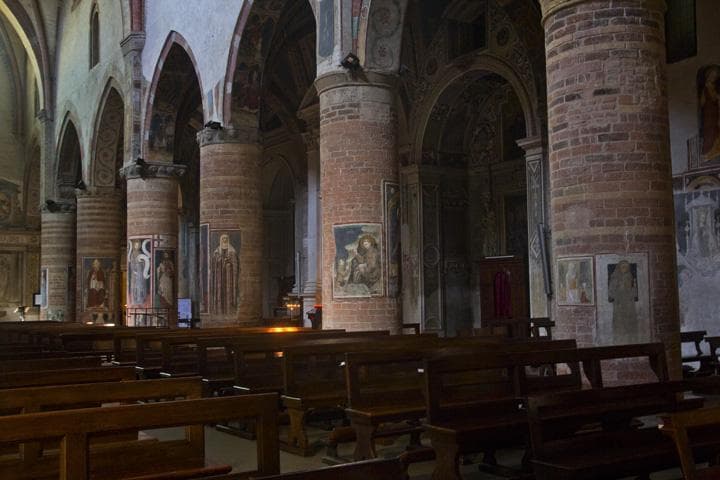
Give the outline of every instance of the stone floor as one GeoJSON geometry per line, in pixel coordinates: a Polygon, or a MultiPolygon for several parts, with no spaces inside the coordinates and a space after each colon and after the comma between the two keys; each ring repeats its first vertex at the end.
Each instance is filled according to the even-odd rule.
{"type": "MultiPolygon", "coordinates": [[[[235,471],[253,470],[256,465],[255,454],[255,442],[222,432],[206,426],[206,436],[207,458],[208,464],[231,464],[235,471]]],[[[312,469],[327,466],[322,462],[325,452],[322,448],[314,456],[304,457],[284,452],[280,452],[281,472],[287,472],[312,469]]],[[[424,462],[411,465],[409,469],[410,479],[415,480],[430,480],[434,466],[434,462],[424,462]]],[[[478,464],[470,464],[460,467],[464,478],[468,480],[495,480],[503,478],[478,471],[478,464]]],[[[522,454],[521,450],[498,451],[498,460],[501,464],[514,467],[519,467],[522,454]]],[[[407,439],[399,438],[395,443],[378,447],[379,455],[389,457],[397,455],[404,450],[407,439]]],[[[182,438],[182,429],[169,429],[168,430],[147,432],[153,435],[164,439],[177,438],[182,438]]],[[[651,480],[673,480],[682,478],[678,470],[657,473],[651,476],[651,480]]],[[[318,428],[311,428],[309,432],[311,441],[320,440],[328,433],[318,428]]],[[[340,456],[351,458],[354,444],[343,444],[339,450],[340,456]]]]}

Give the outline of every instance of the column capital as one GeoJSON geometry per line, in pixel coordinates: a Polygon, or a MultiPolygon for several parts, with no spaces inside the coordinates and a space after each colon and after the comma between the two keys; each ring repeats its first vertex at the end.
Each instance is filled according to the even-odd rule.
{"type": "Polygon", "coordinates": [[[117,188],[113,187],[108,187],[90,186],[84,189],[75,189],[76,197],[80,198],[87,197],[106,197],[116,199],[120,199],[121,193],[117,188]]]}
{"type": "MultiPolygon", "coordinates": [[[[564,9],[595,1],[596,0],[540,0],[542,12],[542,24],[544,25],[548,18],[556,14],[560,11],[564,9]]],[[[638,4],[645,8],[653,8],[659,10],[664,13],[667,9],[666,0],[638,0],[638,4]]]]}
{"type": "Polygon", "coordinates": [[[333,89],[353,86],[360,87],[369,87],[367,86],[382,88],[394,91],[397,87],[398,83],[398,76],[393,74],[389,74],[367,71],[355,73],[343,71],[344,72],[331,72],[322,75],[315,80],[315,86],[319,95],[333,89]]]}
{"type": "Polygon", "coordinates": [[[120,43],[122,54],[123,52],[124,57],[133,52],[141,52],[143,49],[145,44],[146,36],[145,32],[132,32],[122,39],[120,43]]]}
{"type": "Polygon", "coordinates": [[[223,128],[213,128],[207,127],[201,130],[197,134],[197,140],[200,147],[208,145],[232,143],[241,144],[257,144],[259,141],[259,133],[257,127],[249,126],[231,126],[223,128]]]}
{"type": "Polygon", "coordinates": [[[127,165],[120,169],[119,171],[121,178],[130,179],[143,178],[141,179],[152,178],[180,178],[185,174],[187,167],[183,165],[173,164],[149,163],[145,163],[140,165],[136,164],[127,165]]]}
{"type": "Polygon", "coordinates": [[[541,136],[534,136],[516,140],[517,145],[524,150],[526,160],[535,160],[541,158],[543,154],[544,150],[544,145],[543,140],[541,136]]]}
{"type": "Polygon", "coordinates": [[[43,214],[50,213],[57,213],[62,214],[75,213],[77,208],[75,203],[63,201],[61,202],[56,202],[51,200],[47,200],[46,202],[41,205],[41,211],[43,214]]]}

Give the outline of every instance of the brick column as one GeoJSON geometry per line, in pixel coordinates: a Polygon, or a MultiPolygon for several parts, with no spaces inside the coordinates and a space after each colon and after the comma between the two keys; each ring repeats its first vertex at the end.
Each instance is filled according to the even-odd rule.
{"type": "Polygon", "coordinates": [[[120,252],[118,247],[121,243],[122,225],[120,202],[121,194],[116,188],[90,187],[85,190],[76,190],[77,202],[77,253],[76,270],[77,274],[76,303],[78,321],[84,322],[91,321],[113,323],[120,319],[118,315],[120,294],[120,252]],[[91,285],[91,276],[95,277],[94,285],[91,285]]]}
{"type": "Polygon", "coordinates": [[[121,176],[127,179],[127,226],[128,248],[128,286],[127,305],[129,309],[137,307],[168,309],[170,325],[175,325],[177,317],[177,288],[178,178],[186,172],[186,166],[169,164],[145,164],[143,165],[128,165],[121,170],[121,176]]]}
{"type": "Polygon", "coordinates": [[[364,71],[363,80],[352,79],[344,73],[323,75],[316,80],[320,103],[320,144],[322,247],[323,328],[344,328],[348,330],[388,329],[398,333],[401,325],[399,299],[386,297],[387,255],[385,245],[385,230],[383,226],[383,202],[381,189],[383,180],[398,182],[397,143],[397,119],[395,109],[395,78],[364,71]]]}
{"type": "MultiPolygon", "coordinates": [[[[679,338],[673,204],[669,147],[664,31],[665,1],[659,0],[541,0],[546,37],[552,252],[555,268],[555,300],[553,304],[559,332],[564,337],[576,337],[580,344],[628,343],[640,341],[665,341],[672,373],[679,374],[679,338]],[[586,273],[588,262],[578,261],[570,268],[568,257],[590,258],[594,263],[594,295],[586,273]]],[[[617,379],[633,379],[634,371],[617,368],[617,379]]]]}
{"type": "Polygon", "coordinates": [[[41,320],[75,321],[75,280],[76,276],[75,263],[76,207],[72,204],[62,204],[56,203],[51,210],[43,205],[42,217],[41,242],[41,270],[47,270],[47,307],[41,307],[40,314],[41,320]]]}
{"type": "Polygon", "coordinates": [[[204,246],[201,232],[201,248],[206,251],[207,261],[200,261],[200,275],[207,278],[207,298],[203,318],[203,325],[235,324],[240,325],[260,325],[262,318],[262,280],[263,218],[260,163],[261,153],[256,129],[227,128],[221,131],[206,128],[197,135],[200,146],[200,223],[208,232],[208,243],[204,246]]]}

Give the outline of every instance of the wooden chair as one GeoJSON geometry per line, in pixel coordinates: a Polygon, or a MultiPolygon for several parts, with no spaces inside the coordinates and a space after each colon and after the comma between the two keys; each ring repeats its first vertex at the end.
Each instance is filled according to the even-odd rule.
{"type": "Polygon", "coordinates": [[[720,478],[720,466],[714,466],[698,469],[696,465],[690,438],[695,430],[702,430],[705,435],[715,433],[716,440],[720,439],[720,406],[719,407],[705,408],[661,416],[660,430],[674,441],[677,453],[679,457],[684,480],[711,480],[720,478]]]}

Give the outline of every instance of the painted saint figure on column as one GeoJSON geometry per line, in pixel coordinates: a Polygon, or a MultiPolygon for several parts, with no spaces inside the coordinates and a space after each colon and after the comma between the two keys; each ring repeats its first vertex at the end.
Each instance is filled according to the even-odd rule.
{"type": "Polygon", "coordinates": [[[128,269],[131,304],[139,306],[146,304],[150,287],[150,253],[148,247],[151,239],[133,239],[130,243],[131,250],[128,256],[128,269]]]}
{"type": "Polygon", "coordinates": [[[87,294],[87,308],[99,308],[105,306],[106,298],[106,282],[105,273],[102,268],[101,262],[98,258],[93,259],[91,269],[87,276],[86,284],[88,289],[87,294]]]}
{"type": "Polygon", "coordinates": [[[156,286],[158,300],[161,306],[167,308],[172,307],[175,302],[174,286],[175,280],[175,271],[174,256],[172,251],[162,251],[158,250],[156,253],[160,259],[159,263],[156,268],[156,286]]]}
{"type": "Polygon", "coordinates": [[[609,269],[614,268],[610,274],[608,288],[608,300],[613,306],[613,315],[612,319],[613,331],[616,337],[622,338],[628,341],[633,341],[638,338],[639,332],[636,306],[635,305],[638,300],[638,292],[636,266],[634,266],[636,272],[633,272],[633,267],[627,260],[622,260],[616,265],[610,265],[609,269]]]}
{"type": "Polygon", "coordinates": [[[211,259],[210,280],[211,298],[211,313],[222,314],[234,314],[237,310],[239,301],[238,300],[239,259],[237,251],[231,241],[230,233],[221,233],[219,237],[218,245],[213,251],[211,259]]]}

